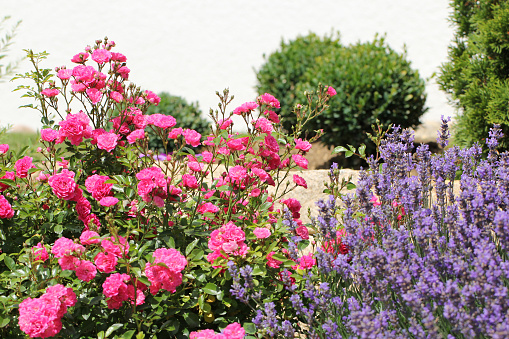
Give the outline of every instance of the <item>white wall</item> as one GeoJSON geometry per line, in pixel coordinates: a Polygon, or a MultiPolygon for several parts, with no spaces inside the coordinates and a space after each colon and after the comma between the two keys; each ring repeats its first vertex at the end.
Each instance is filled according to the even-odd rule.
{"type": "MultiPolygon", "coordinates": [[[[424,78],[430,77],[447,58],[447,47],[452,39],[453,31],[447,19],[450,11],[447,0],[325,0],[321,1],[297,0],[268,0],[246,1],[239,0],[191,1],[163,0],[142,1],[126,0],[90,0],[83,2],[60,0],[33,1],[25,0],[1,0],[2,15],[11,15],[13,20],[23,20],[10,54],[12,58],[25,55],[21,50],[47,51],[51,54],[43,66],[47,68],[64,65],[71,66],[70,58],[97,39],[107,36],[117,44],[115,50],[128,56],[127,65],[131,70],[130,79],[138,85],[155,92],[164,91],[183,96],[190,101],[199,101],[202,111],[207,113],[210,107],[217,108],[215,92],[227,87],[236,97],[231,109],[256,97],[254,87],[256,79],[253,69],[257,69],[264,63],[263,54],[269,54],[277,49],[282,38],[288,40],[311,31],[321,35],[340,30],[343,44],[372,40],[376,33],[387,33],[386,40],[391,47],[399,51],[406,45],[409,58],[424,78]]],[[[38,111],[16,108],[29,102],[19,98],[20,92],[11,92],[19,83],[0,83],[0,125],[12,124],[29,126],[34,129],[40,126],[38,111]]],[[[427,86],[429,112],[422,120],[438,120],[442,114],[453,115],[453,110],[448,104],[445,96],[431,79],[427,86]]],[[[25,72],[31,68],[28,62],[23,62],[18,71],[25,72]]]]}

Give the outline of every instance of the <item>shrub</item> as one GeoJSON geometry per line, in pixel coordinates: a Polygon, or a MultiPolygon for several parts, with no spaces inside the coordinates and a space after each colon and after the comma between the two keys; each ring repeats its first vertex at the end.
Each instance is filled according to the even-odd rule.
{"type": "MultiPolygon", "coordinates": [[[[356,147],[365,142],[368,151],[374,151],[374,146],[369,143],[366,134],[377,119],[385,126],[395,124],[404,127],[415,127],[426,110],[425,105],[424,82],[416,71],[411,68],[405,54],[399,54],[387,46],[383,38],[366,43],[359,43],[349,46],[342,46],[336,41],[331,41],[328,37],[322,40],[312,35],[281,45],[281,50],[271,55],[258,73],[258,90],[270,92],[285,98],[285,107],[293,107],[297,104],[307,105],[303,92],[321,83],[334,85],[338,95],[329,102],[329,108],[318,117],[304,126],[304,132],[314,136],[313,131],[323,129],[324,134],[321,140],[329,146],[350,144],[356,147]],[[308,50],[316,48],[320,46],[315,53],[308,50]],[[298,59],[301,54],[305,56],[302,60],[298,59]],[[310,40],[314,43],[303,43],[310,40]]],[[[296,125],[297,115],[288,109],[282,109],[283,125],[287,130],[296,125]]]]}
{"type": "MultiPolygon", "coordinates": [[[[202,113],[197,102],[195,103],[188,103],[183,97],[172,95],[166,92],[163,92],[158,94],[161,100],[157,106],[152,106],[148,107],[146,114],[150,115],[156,113],[173,116],[179,123],[179,126],[183,128],[193,129],[203,135],[210,132],[210,122],[202,117],[202,113]]],[[[157,151],[162,154],[166,154],[175,150],[175,144],[172,142],[168,142],[165,149],[163,139],[155,134],[155,130],[148,128],[147,133],[149,140],[148,147],[152,150],[157,151]]]]}
{"type": "Polygon", "coordinates": [[[489,130],[492,124],[500,124],[503,132],[506,136],[500,143],[503,150],[509,149],[509,121],[507,113],[509,109],[509,33],[509,3],[505,1],[473,1],[455,0],[451,2],[452,9],[451,20],[456,26],[455,37],[449,49],[449,61],[442,65],[438,82],[443,90],[448,93],[457,109],[457,113],[453,127],[453,137],[456,143],[463,146],[469,146],[488,137],[489,130]]]}
{"type": "MultiPolygon", "coordinates": [[[[282,222],[281,205],[289,205],[298,223],[300,204],[294,199],[280,200],[281,196],[298,186],[306,186],[306,182],[295,173],[292,182],[283,184],[291,169],[307,168],[306,153],[311,146],[309,142],[282,132],[277,113],[267,113],[280,104],[271,94],[265,94],[229,112],[227,108],[232,99],[227,90],[219,94],[220,110],[210,113],[216,127],[205,137],[194,130],[180,127],[173,117],[161,114],[144,115],[148,107],[159,103],[160,98],[150,90],[143,91],[128,79],[133,77],[126,65],[126,57],[114,49],[115,43],[104,39],[74,55],[72,68],[45,69],[41,65],[48,53],[26,52],[35,70],[16,76],[36,84],[18,86],[25,96],[33,98],[43,124],[41,135],[43,162],[21,153],[14,154],[5,143],[0,147],[0,338],[61,336],[66,338],[133,337],[194,338],[218,332],[233,339],[257,332],[252,323],[253,310],[236,301],[231,291],[234,280],[228,270],[228,261],[251,266],[258,286],[264,286],[261,298],[271,300],[288,300],[289,293],[283,287],[281,271],[296,264],[285,252],[289,244],[281,239],[292,236],[302,238],[301,248],[309,244],[306,226],[291,230],[282,222]],[[175,140],[174,154],[160,161],[143,155],[149,152],[145,130],[152,127],[158,136],[175,140]],[[241,115],[249,131],[242,135],[232,131],[234,114],[241,115]],[[203,144],[210,148],[199,155],[193,150],[203,144]],[[70,106],[69,102],[79,102],[79,107],[70,106]],[[270,186],[276,187],[272,194],[267,190],[270,186]]],[[[328,99],[327,89],[318,88],[315,114],[322,109],[328,99]]],[[[284,315],[294,317],[294,311],[289,306],[284,315]]]]}

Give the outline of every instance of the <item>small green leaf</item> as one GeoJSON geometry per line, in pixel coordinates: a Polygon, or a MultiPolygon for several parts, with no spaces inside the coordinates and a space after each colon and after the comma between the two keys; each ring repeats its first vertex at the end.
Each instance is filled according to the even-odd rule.
{"type": "Polygon", "coordinates": [[[351,190],[356,188],[356,185],[355,184],[350,182],[351,183],[346,184],[348,185],[346,186],[347,190],[351,190]]]}
{"type": "Polygon", "coordinates": [[[10,321],[10,318],[1,318],[0,316],[0,328],[2,328],[6,326],[10,321]]]}
{"type": "Polygon", "coordinates": [[[135,332],[135,330],[131,330],[126,332],[119,338],[126,339],[131,339],[135,332]]]}
{"type": "Polygon", "coordinates": [[[5,256],[4,258],[4,262],[8,268],[12,271],[15,269],[16,265],[15,266],[15,261],[9,256],[5,256]]]}
{"type": "Polygon", "coordinates": [[[332,153],[333,154],[337,154],[342,152],[346,152],[349,150],[342,146],[338,146],[336,147],[335,147],[332,153]]]}
{"type": "Polygon", "coordinates": [[[355,153],[351,151],[346,151],[345,154],[345,158],[348,158],[350,157],[355,153]]]}
{"type": "Polygon", "coordinates": [[[63,231],[63,226],[60,224],[56,225],[54,228],[54,232],[58,234],[61,234],[63,231]]]}
{"type": "Polygon", "coordinates": [[[187,245],[185,252],[186,256],[190,256],[189,255],[196,245],[198,243],[199,239],[200,238],[195,239],[194,241],[187,245]]]}
{"type": "Polygon", "coordinates": [[[274,254],[272,257],[272,259],[280,261],[286,261],[287,259],[288,258],[283,255],[279,254],[274,254]]]}
{"type": "Polygon", "coordinates": [[[363,156],[365,155],[366,144],[365,146],[364,144],[360,146],[358,150],[360,155],[363,156]]]}
{"type": "Polygon", "coordinates": [[[216,285],[212,283],[207,283],[205,287],[202,288],[205,293],[212,295],[217,295],[219,293],[217,285],[216,285]]]}
{"type": "Polygon", "coordinates": [[[118,323],[111,325],[107,330],[105,335],[106,339],[110,335],[115,331],[123,326],[123,324],[118,323]]]}
{"type": "Polygon", "coordinates": [[[243,326],[244,330],[245,328],[246,333],[251,334],[256,334],[257,330],[256,331],[256,326],[252,323],[244,323],[243,326]]]}

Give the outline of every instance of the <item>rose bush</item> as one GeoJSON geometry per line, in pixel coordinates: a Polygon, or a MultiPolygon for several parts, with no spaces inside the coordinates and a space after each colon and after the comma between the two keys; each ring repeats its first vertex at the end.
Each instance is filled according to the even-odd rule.
{"type": "MultiPolygon", "coordinates": [[[[191,129],[182,129],[172,116],[144,114],[148,107],[160,103],[157,95],[128,81],[131,77],[126,55],[114,51],[115,43],[104,38],[74,56],[71,68],[42,69],[41,64],[48,54],[26,52],[35,69],[16,77],[36,82],[34,86],[18,86],[36,103],[27,105],[40,111],[43,127],[41,135],[43,161],[35,162],[22,154],[14,154],[4,147],[0,155],[2,194],[0,198],[0,303],[0,337],[48,337],[58,335],[68,338],[132,338],[157,337],[198,338],[201,334],[226,338],[239,338],[257,333],[251,321],[255,311],[237,301],[231,291],[236,279],[226,263],[250,266],[251,283],[264,288],[263,297],[281,301],[290,306],[289,293],[284,287],[292,273],[293,280],[314,264],[314,258],[298,258],[286,239],[298,237],[300,250],[308,245],[308,232],[300,220],[300,203],[290,199],[279,201],[283,195],[298,186],[306,186],[306,181],[294,173],[293,184],[282,185],[292,169],[308,167],[305,157],[311,141],[302,140],[298,129],[291,135],[283,134],[276,110],[281,106],[276,98],[266,93],[230,112],[226,109],[232,98],[227,90],[219,94],[220,109],[210,114],[217,128],[207,137],[191,129]],[[163,156],[148,150],[145,128],[155,129],[158,135],[175,140],[176,149],[172,155],[163,156]],[[242,116],[246,124],[247,133],[233,132],[233,114],[242,116]],[[282,203],[292,210],[291,224],[282,222],[282,203]],[[207,149],[199,155],[193,150],[202,144],[207,149]],[[268,186],[276,187],[269,195],[268,186]]],[[[309,99],[315,106],[299,116],[304,119],[321,114],[333,92],[321,86],[309,99]]],[[[282,316],[291,317],[296,313],[289,307],[282,316]]]]}

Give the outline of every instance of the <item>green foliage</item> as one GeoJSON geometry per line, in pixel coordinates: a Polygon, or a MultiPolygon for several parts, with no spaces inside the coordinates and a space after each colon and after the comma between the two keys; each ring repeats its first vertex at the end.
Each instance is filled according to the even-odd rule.
{"type": "MultiPolygon", "coordinates": [[[[451,20],[456,26],[455,38],[449,49],[449,61],[441,66],[441,73],[438,80],[442,90],[447,92],[458,110],[453,128],[453,137],[455,142],[461,146],[469,146],[476,142],[481,142],[488,137],[489,128],[495,123],[500,124],[505,135],[509,135],[509,77],[509,3],[505,1],[491,1],[483,0],[475,2],[463,0],[455,0],[450,3],[453,8],[451,20]]],[[[500,143],[502,151],[509,149],[509,138],[505,137],[500,143]]]]}
{"type": "Polygon", "coordinates": [[[377,38],[372,42],[363,43],[347,46],[341,46],[338,41],[327,37],[323,39],[311,34],[306,37],[300,37],[286,44],[282,43],[281,50],[274,53],[269,57],[258,73],[258,91],[263,92],[268,91],[281,101],[281,115],[284,119],[283,126],[288,130],[296,124],[297,116],[289,107],[293,107],[297,104],[308,105],[303,93],[320,84],[333,86],[337,91],[337,95],[330,100],[328,109],[304,127],[304,131],[312,135],[315,130],[323,129],[324,135],[321,140],[329,146],[351,144],[357,147],[364,142],[368,146],[367,153],[373,151],[374,146],[369,144],[366,132],[371,132],[371,126],[378,119],[384,127],[393,124],[400,125],[405,128],[417,126],[419,119],[426,111],[425,106],[424,82],[416,71],[411,68],[405,54],[399,54],[387,46],[383,38],[377,38]]]}
{"type": "MultiPolygon", "coordinates": [[[[182,97],[172,95],[166,92],[162,92],[157,95],[162,99],[157,106],[150,106],[147,110],[146,114],[154,114],[156,113],[173,116],[178,122],[178,127],[184,128],[193,129],[203,135],[210,132],[210,122],[202,117],[202,113],[197,103],[189,103],[182,97]]],[[[148,145],[151,150],[157,151],[160,153],[166,154],[175,150],[175,143],[168,141],[166,151],[162,138],[156,135],[155,129],[147,129],[147,133],[149,137],[149,141],[148,145]]]]}

